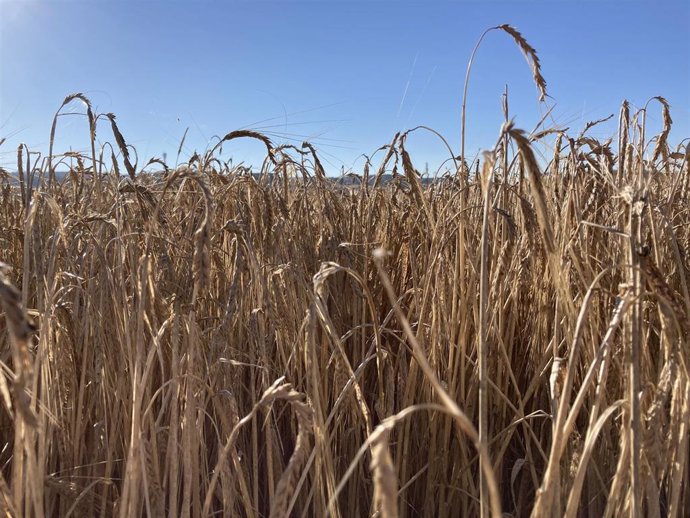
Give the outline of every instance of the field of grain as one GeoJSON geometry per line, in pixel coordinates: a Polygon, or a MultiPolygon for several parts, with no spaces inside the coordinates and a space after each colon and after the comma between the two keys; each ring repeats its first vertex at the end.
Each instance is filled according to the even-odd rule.
{"type": "MultiPolygon", "coordinates": [[[[267,148],[261,175],[221,162],[212,149],[173,169],[156,161],[160,174],[142,174],[111,114],[96,115],[87,98],[77,93],[64,101],[87,105],[91,153],[38,157],[21,146],[17,152],[17,177],[0,172],[0,303],[0,511],[10,517],[361,517],[690,516],[690,319],[690,147],[667,142],[672,122],[668,103],[658,97],[636,113],[624,102],[615,141],[590,138],[590,123],[580,133],[520,131],[508,120],[497,132],[496,144],[476,164],[454,157],[449,174],[423,183],[405,146],[415,133],[398,134],[346,185],[327,177],[314,147],[275,147],[265,136],[249,131],[230,132],[218,145],[240,138],[260,139],[267,148]],[[658,136],[644,133],[647,111],[660,110],[665,125],[658,136]],[[551,138],[555,148],[548,162],[535,158],[534,147],[551,138]],[[96,130],[100,139],[112,132],[112,145],[96,146],[96,130]],[[54,174],[71,164],[66,178],[54,174]]],[[[538,87],[546,89],[533,48],[503,26],[526,53],[538,87]]]]}

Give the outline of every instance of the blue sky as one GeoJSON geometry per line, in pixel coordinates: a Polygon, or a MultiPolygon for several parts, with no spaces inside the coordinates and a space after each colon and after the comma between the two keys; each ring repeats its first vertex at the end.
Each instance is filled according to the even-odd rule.
{"type": "MultiPolygon", "coordinates": [[[[276,144],[314,141],[330,174],[362,166],[359,157],[390,141],[395,132],[424,124],[445,135],[456,154],[459,150],[462,89],[468,59],[483,29],[506,22],[518,28],[538,51],[554,109],[550,122],[579,131],[586,122],[617,113],[623,98],[638,107],[657,94],[671,102],[674,121],[673,143],[690,136],[690,1],[523,1],[501,2],[288,1],[276,2],[44,1],[0,0],[0,137],[7,140],[0,148],[0,165],[13,169],[19,142],[46,153],[52,116],[66,95],[79,90],[89,96],[98,112],[114,112],[126,140],[137,148],[141,164],[156,155],[173,162],[182,135],[189,126],[183,157],[206,149],[212,137],[245,127],[266,132],[276,144]]],[[[491,33],[477,54],[469,91],[467,131],[467,156],[494,144],[502,121],[500,96],[508,84],[511,112],[518,126],[531,130],[548,107],[539,103],[527,63],[506,33],[491,33]]],[[[449,155],[437,138],[420,132],[409,138],[409,149],[418,168],[436,168],[449,155]]],[[[69,116],[59,121],[56,151],[88,149],[87,125],[83,117],[69,116]]],[[[223,157],[258,165],[264,155],[259,143],[245,142],[225,146],[223,157]]],[[[661,128],[660,109],[654,106],[649,113],[650,132],[661,128]]],[[[592,131],[597,138],[616,132],[613,123],[592,131]]],[[[100,124],[98,140],[113,140],[108,125],[100,124]]],[[[70,111],[84,111],[77,102],[70,111]]]]}

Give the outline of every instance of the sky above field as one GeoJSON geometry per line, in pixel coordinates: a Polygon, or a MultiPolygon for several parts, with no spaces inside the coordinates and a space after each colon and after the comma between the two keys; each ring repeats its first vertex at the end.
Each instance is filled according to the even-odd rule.
{"type": "MultiPolygon", "coordinates": [[[[361,153],[371,154],[400,131],[424,124],[442,133],[456,154],[460,147],[460,117],[464,77],[473,47],[485,28],[506,23],[515,26],[538,51],[550,98],[540,104],[528,65],[509,35],[496,31],[488,35],[477,54],[469,87],[467,119],[467,156],[493,146],[502,123],[501,96],[507,84],[511,114],[519,127],[531,130],[550,108],[547,124],[579,131],[587,122],[616,114],[625,98],[640,108],[653,96],[662,95],[671,103],[674,126],[671,142],[690,136],[690,11],[689,1],[520,1],[504,2],[284,1],[280,2],[44,1],[0,0],[0,140],[0,166],[14,170],[19,142],[46,154],[52,118],[67,93],[84,92],[99,113],[114,112],[125,139],[137,149],[140,166],[155,155],[173,164],[184,132],[189,127],[180,160],[214,145],[214,137],[242,128],[265,132],[275,144],[313,142],[330,174],[362,167],[361,153]]],[[[450,155],[441,141],[430,133],[416,132],[407,141],[416,168],[423,170],[428,162],[431,173],[450,155]]],[[[59,119],[55,152],[89,149],[86,118],[75,115],[59,119]]],[[[223,158],[260,166],[265,151],[255,142],[235,142],[224,147],[223,158]]],[[[660,106],[652,103],[647,119],[651,133],[661,129],[660,106]]],[[[614,121],[591,130],[594,137],[613,136],[617,127],[614,121]]],[[[98,142],[113,141],[108,124],[99,123],[98,142]]],[[[79,102],[71,104],[66,112],[84,113],[79,102]]]]}

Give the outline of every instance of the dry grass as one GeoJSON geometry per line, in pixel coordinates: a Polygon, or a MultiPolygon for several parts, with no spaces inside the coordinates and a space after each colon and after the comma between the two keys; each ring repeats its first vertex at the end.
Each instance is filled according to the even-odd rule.
{"type": "MultiPolygon", "coordinates": [[[[140,174],[111,113],[100,117],[87,105],[92,156],[80,156],[64,182],[54,176],[62,154],[32,165],[26,147],[18,150],[19,180],[3,176],[0,222],[1,255],[0,313],[0,513],[4,516],[330,517],[573,516],[690,516],[690,378],[689,373],[690,177],[688,148],[669,148],[670,109],[661,97],[664,128],[659,136],[645,139],[644,112],[631,115],[627,103],[621,110],[617,148],[584,135],[557,134],[554,158],[540,165],[532,146],[550,131],[529,136],[507,122],[477,179],[465,168],[424,186],[404,145],[409,134],[396,135],[371,178],[347,188],[327,179],[313,146],[275,148],[263,134],[231,131],[218,145],[236,138],[259,138],[268,150],[261,178],[219,161],[211,151],[161,175],[140,174]],[[105,116],[118,147],[95,145],[96,124],[105,116]],[[402,174],[385,184],[382,173],[400,168],[402,174]]],[[[515,29],[500,25],[525,51],[538,83],[545,85],[534,50],[515,29]]],[[[89,100],[73,94],[64,103],[89,100]]]]}

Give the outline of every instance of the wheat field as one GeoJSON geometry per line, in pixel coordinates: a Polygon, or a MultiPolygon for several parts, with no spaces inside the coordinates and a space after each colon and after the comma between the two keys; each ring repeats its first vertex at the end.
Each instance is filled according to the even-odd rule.
{"type": "MultiPolygon", "coordinates": [[[[51,146],[48,158],[17,149],[17,176],[1,171],[0,272],[0,509],[6,517],[388,517],[690,517],[690,343],[690,145],[670,143],[671,109],[661,96],[636,112],[623,102],[616,136],[602,141],[588,135],[598,120],[571,134],[563,130],[521,131],[507,117],[492,149],[470,164],[462,149],[444,176],[423,182],[405,145],[421,128],[398,134],[346,182],[328,178],[314,146],[276,146],[264,135],[247,130],[230,132],[217,146],[172,169],[157,159],[145,165],[161,172],[142,173],[112,114],[95,114],[87,97],[73,93],[62,105],[85,104],[90,131],[88,153],[60,153],[51,146]],[[267,149],[260,174],[216,158],[217,148],[239,138],[259,139],[267,149]],[[646,135],[646,113],[660,109],[664,127],[658,135],[646,135]],[[535,147],[548,140],[554,149],[546,161],[537,157],[535,147]]],[[[547,89],[535,50],[510,26],[499,26],[522,48],[542,97],[547,89]]]]}

